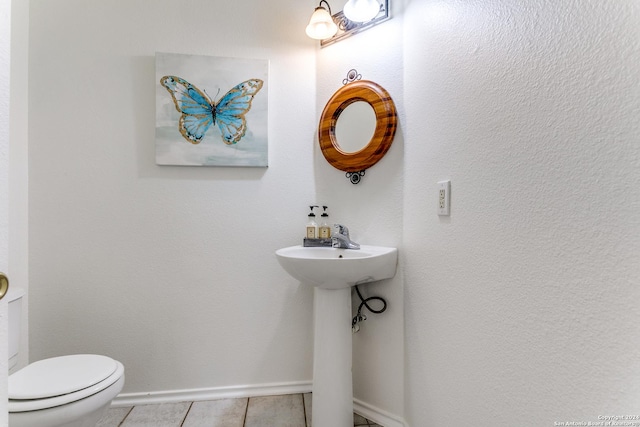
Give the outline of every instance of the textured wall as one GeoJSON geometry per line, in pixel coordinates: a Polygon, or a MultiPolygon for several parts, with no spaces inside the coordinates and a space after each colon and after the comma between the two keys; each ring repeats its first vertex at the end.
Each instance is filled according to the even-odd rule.
{"type": "Polygon", "coordinates": [[[638,82],[640,71],[640,8],[636,1],[504,1],[410,2],[405,13],[405,101],[406,113],[404,234],[407,350],[407,418],[411,426],[446,426],[470,424],[478,426],[553,425],[554,421],[598,421],[598,415],[640,414],[640,308],[640,161],[640,92],[638,82]],[[435,216],[435,182],[447,178],[452,180],[451,218],[435,216]]]}
{"type": "Polygon", "coordinates": [[[278,265],[274,253],[277,248],[298,243],[303,236],[307,202],[315,198],[311,165],[314,118],[315,45],[302,32],[292,35],[288,24],[308,20],[309,6],[282,0],[266,3],[250,1],[159,1],[107,2],[76,0],[48,1],[31,1],[30,78],[30,335],[31,359],[76,352],[98,352],[121,360],[127,368],[126,393],[310,380],[312,347],[312,292],[291,279],[278,265]],[[214,168],[162,167],[154,165],[155,87],[155,51],[269,59],[269,168],[214,168]]]}

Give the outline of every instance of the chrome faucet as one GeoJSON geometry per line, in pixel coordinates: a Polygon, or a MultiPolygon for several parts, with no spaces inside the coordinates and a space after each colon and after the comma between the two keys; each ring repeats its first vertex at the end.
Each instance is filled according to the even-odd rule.
{"type": "Polygon", "coordinates": [[[360,249],[360,245],[350,240],[349,231],[347,227],[343,225],[339,224],[334,224],[331,237],[332,243],[332,248],[355,249],[360,249]]]}

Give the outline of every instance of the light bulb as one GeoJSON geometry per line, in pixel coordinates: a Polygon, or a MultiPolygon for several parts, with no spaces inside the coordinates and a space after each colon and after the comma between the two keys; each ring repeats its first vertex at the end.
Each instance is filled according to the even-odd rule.
{"type": "Polygon", "coordinates": [[[317,7],[311,17],[308,25],[306,28],[306,33],[309,37],[320,40],[329,38],[337,33],[338,29],[329,12],[324,7],[317,7]]]}
{"type": "Polygon", "coordinates": [[[351,21],[356,22],[368,22],[377,16],[380,11],[380,3],[376,0],[349,0],[345,5],[343,11],[344,15],[351,21]]]}

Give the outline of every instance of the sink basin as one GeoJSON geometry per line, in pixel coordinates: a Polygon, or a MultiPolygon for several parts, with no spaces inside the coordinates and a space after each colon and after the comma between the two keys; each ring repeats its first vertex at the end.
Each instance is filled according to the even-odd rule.
{"type": "Polygon", "coordinates": [[[355,285],[391,278],[395,275],[397,262],[397,248],[363,245],[359,250],[322,247],[304,247],[300,245],[276,250],[276,256],[281,266],[292,276],[304,284],[326,289],[337,289],[348,288],[355,285]]]}

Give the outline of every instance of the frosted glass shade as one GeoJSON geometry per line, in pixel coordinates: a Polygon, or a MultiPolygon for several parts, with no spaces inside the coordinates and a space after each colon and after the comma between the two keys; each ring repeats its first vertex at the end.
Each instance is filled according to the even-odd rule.
{"type": "Polygon", "coordinates": [[[345,5],[343,11],[344,15],[351,21],[356,22],[366,22],[371,20],[377,16],[380,10],[380,3],[376,0],[349,0],[345,5]]]}
{"type": "Polygon", "coordinates": [[[306,28],[306,34],[311,38],[320,40],[329,38],[337,33],[338,29],[329,12],[324,7],[317,7],[311,17],[308,25],[306,28]]]}

